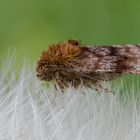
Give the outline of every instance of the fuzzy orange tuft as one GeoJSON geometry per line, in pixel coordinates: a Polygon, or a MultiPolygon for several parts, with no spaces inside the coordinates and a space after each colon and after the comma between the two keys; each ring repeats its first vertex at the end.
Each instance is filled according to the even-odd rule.
{"type": "Polygon", "coordinates": [[[50,45],[48,49],[42,53],[41,58],[41,60],[46,61],[50,63],[55,63],[59,62],[59,63],[63,62],[62,63],[66,61],[71,59],[79,54],[81,50],[80,51],[79,44],[79,43],[73,40],[70,40],[62,43],[50,45]]]}

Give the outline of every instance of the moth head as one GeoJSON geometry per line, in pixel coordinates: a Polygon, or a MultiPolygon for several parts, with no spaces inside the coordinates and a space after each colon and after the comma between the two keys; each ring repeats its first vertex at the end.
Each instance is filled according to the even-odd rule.
{"type": "Polygon", "coordinates": [[[80,43],[76,40],[69,40],[61,43],[50,45],[47,50],[43,51],[38,62],[37,63],[37,67],[36,69],[37,73],[37,77],[38,77],[42,80],[49,81],[58,78],[59,74],[58,70],[59,68],[59,66],[64,65],[70,60],[75,58],[80,52],[81,50],[79,46],[80,46],[80,43]]]}
{"type": "Polygon", "coordinates": [[[38,61],[36,69],[37,73],[37,77],[42,80],[49,81],[56,79],[60,78],[59,77],[59,72],[57,71],[57,67],[52,65],[53,64],[50,64],[46,62],[38,61]]]}

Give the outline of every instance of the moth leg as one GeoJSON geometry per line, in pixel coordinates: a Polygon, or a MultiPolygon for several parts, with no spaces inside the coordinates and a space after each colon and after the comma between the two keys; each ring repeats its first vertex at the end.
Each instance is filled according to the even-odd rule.
{"type": "Polygon", "coordinates": [[[69,85],[70,84],[66,81],[65,80],[61,81],[63,80],[58,80],[54,82],[55,88],[57,90],[62,91],[60,92],[64,93],[64,89],[66,89],[69,85]]]}
{"type": "Polygon", "coordinates": [[[105,87],[104,86],[104,85],[99,82],[95,82],[97,83],[94,83],[95,90],[99,92],[100,93],[110,93],[115,94],[115,93],[112,89],[105,87]]]}
{"type": "Polygon", "coordinates": [[[63,94],[64,90],[64,87],[62,83],[63,82],[57,81],[52,82],[54,83],[54,87],[57,91],[61,91],[63,94]]]}

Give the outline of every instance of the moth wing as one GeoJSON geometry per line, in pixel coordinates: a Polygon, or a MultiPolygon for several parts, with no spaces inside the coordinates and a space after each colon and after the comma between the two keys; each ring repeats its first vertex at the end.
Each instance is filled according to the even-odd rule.
{"type": "Polygon", "coordinates": [[[69,77],[74,78],[76,78],[81,79],[79,78],[83,79],[83,78],[88,80],[95,81],[109,81],[114,79],[115,78],[119,77],[121,74],[117,73],[102,73],[92,72],[88,72],[78,71],[74,69],[65,69],[65,71],[69,77]]]}
{"type": "Polygon", "coordinates": [[[110,46],[106,47],[107,46],[102,46],[98,47],[85,47],[81,48],[81,53],[73,60],[72,60],[71,64],[73,68],[80,72],[81,71],[85,73],[91,74],[92,73],[102,74],[107,73],[122,73],[127,67],[127,65],[125,63],[125,59],[127,59],[128,60],[126,56],[120,55],[118,48],[110,46]]]}
{"type": "Polygon", "coordinates": [[[71,77],[86,78],[91,80],[100,81],[108,81],[113,79],[121,75],[123,66],[122,61],[123,63],[123,58],[120,56],[116,55],[117,53],[117,52],[116,48],[110,47],[81,47],[81,53],[75,58],[68,62],[65,71],[67,71],[67,73],[71,73],[73,76],[71,77]],[[115,52],[116,50],[116,54],[115,52]]]}
{"type": "MultiPolygon", "coordinates": [[[[88,70],[87,68],[87,71],[92,71],[100,73],[120,73],[127,73],[136,74],[140,75],[140,45],[133,45],[127,44],[125,45],[118,45],[108,46],[92,47],[87,49],[88,53],[94,57],[95,57],[99,60],[95,62],[91,60],[90,63],[95,65],[88,70]]],[[[84,54],[84,51],[83,52],[84,54]]]]}

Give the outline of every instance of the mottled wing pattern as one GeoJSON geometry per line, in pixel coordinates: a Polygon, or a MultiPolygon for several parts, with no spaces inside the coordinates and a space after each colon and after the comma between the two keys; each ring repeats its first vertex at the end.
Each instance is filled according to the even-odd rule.
{"type": "Polygon", "coordinates": [[[99,50],[97,49],[95,54],[97,55],[95,56],[99,56],[99,63],[97,65],[95,72],[101,72],[118,73],[125,73],[140,74],[140,46],[138,45],[115,45],[112,47],[102,47],[100,48],[104,50],[102,54],[99,48],[99,50]],[[105,52],[107,53],[104,53],[105,52]]]}
{"type": "Polygon", "coordinates": [[[94,79],[99,81],[102,80],[111,80],[117,77],[123,73],[127,73],[140,74],[140,46],[132,45],[114,45],[116,46],[112,46],[88,47],[81,47],[81,51],[79,55],[74,59],[73,59],[71,63],[69,63],[72,67],[72,72],[76,74],[76,75],[80,73],[81,77],[85,77],[89,79],[94,79]]]}

